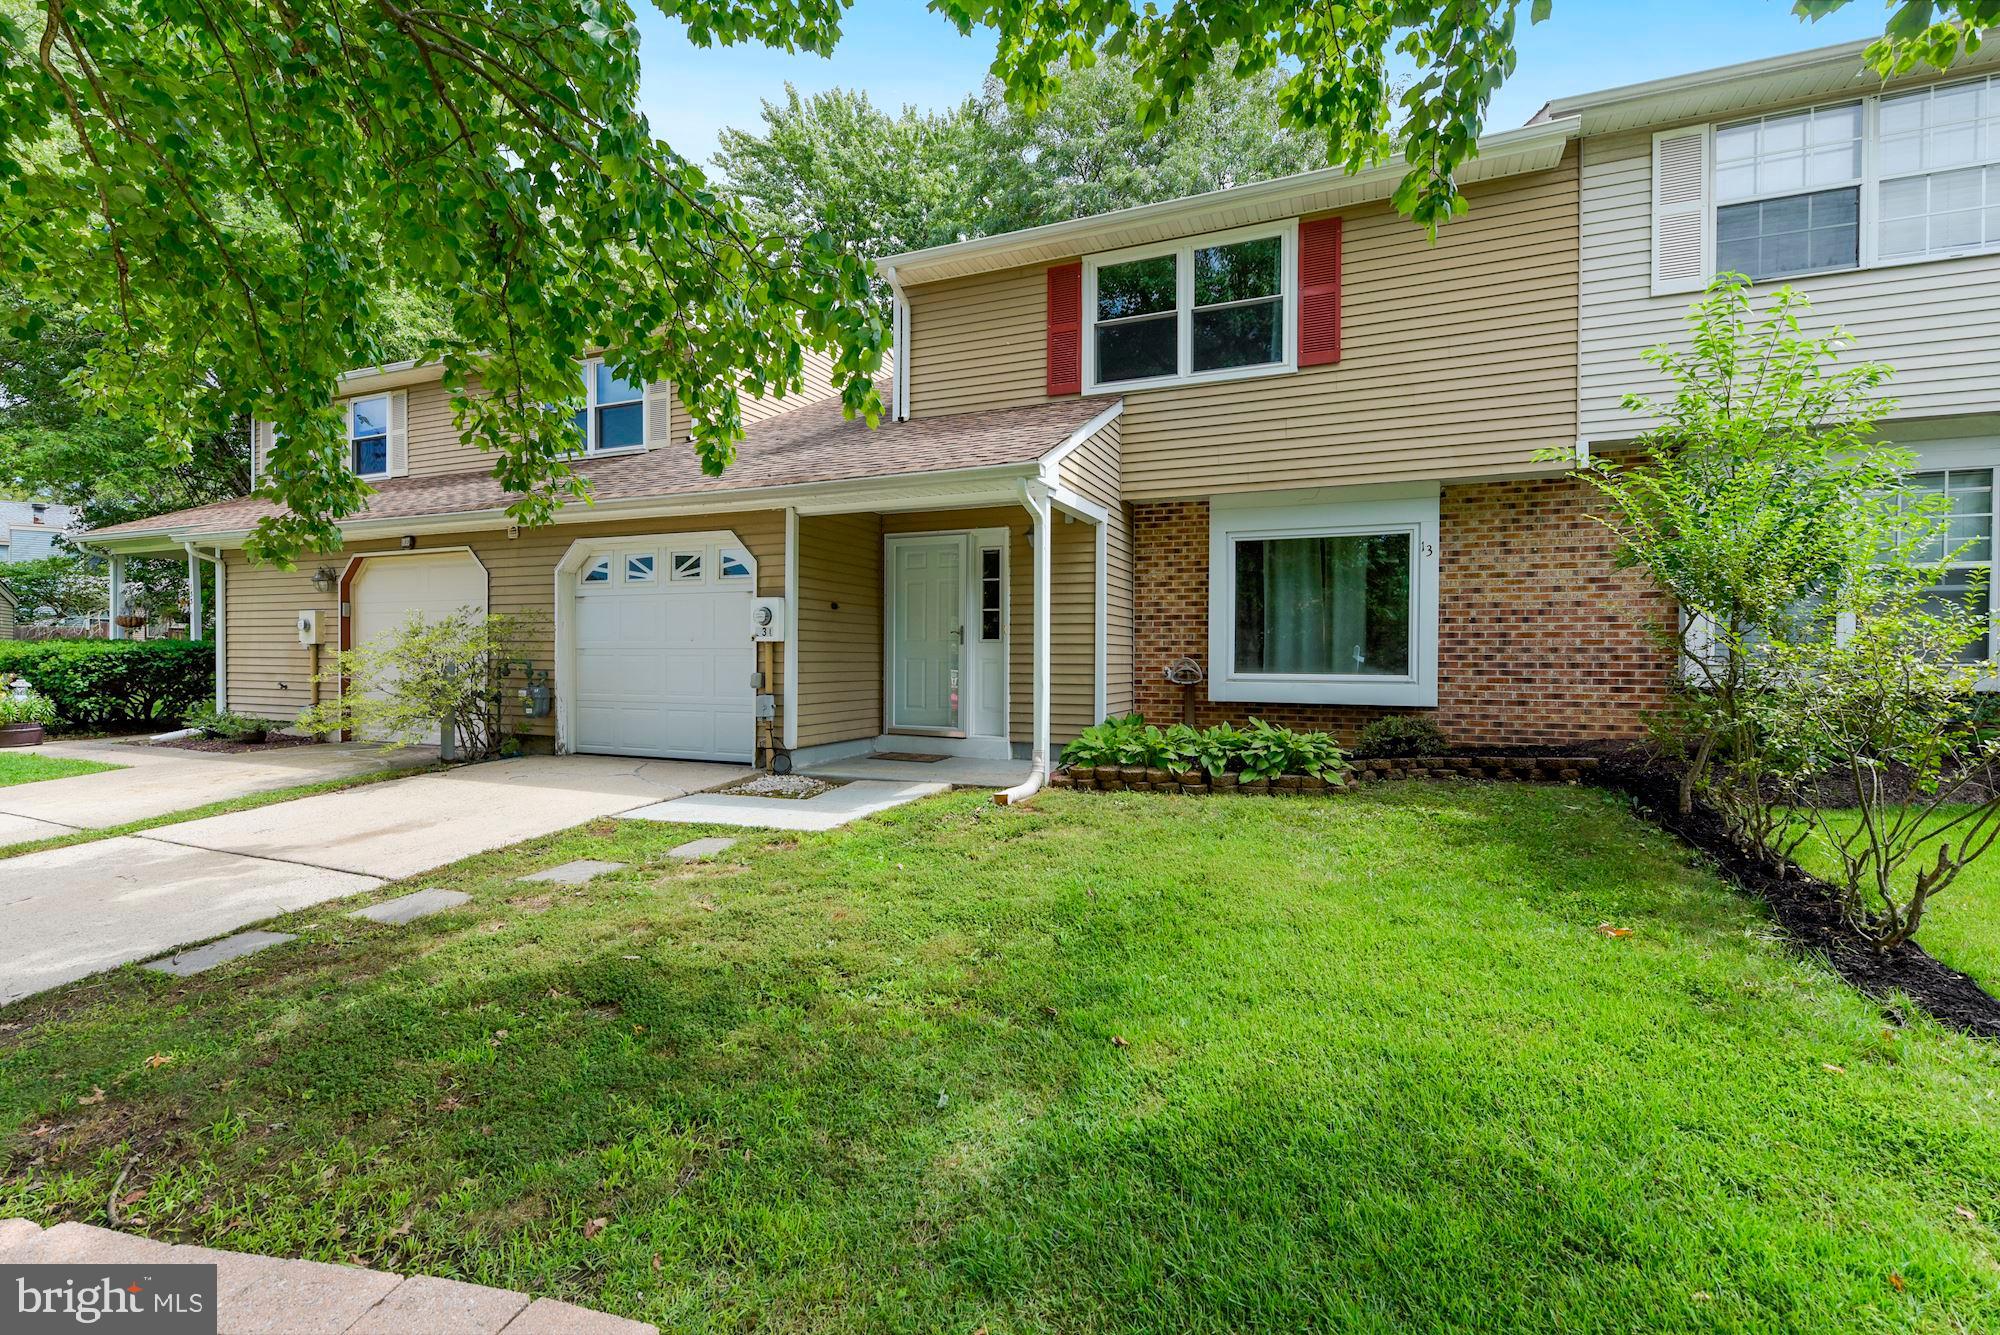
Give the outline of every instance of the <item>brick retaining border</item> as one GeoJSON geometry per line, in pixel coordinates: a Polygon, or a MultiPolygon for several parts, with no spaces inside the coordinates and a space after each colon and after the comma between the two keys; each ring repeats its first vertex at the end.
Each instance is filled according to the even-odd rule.
{"type": "Polygon", "coordinates": [[[1353,784],[1416,779],[1548,783],[1578,783],[1591,776],[1600,763],[1596,756],[1534,756],[1446,755],[1355,760],[1341,783],[1329,784],[1308,776],[1290,775],[1258,784],[1244,784],[1233,775],[1225,775],[1220,783],[1201,775],[1194,783],[1169,771],[1138,766],[1095,767],[1086,771],[1081,767],[1060,770],[1050,777],[1050,786],[1088,791],[1127,791],[1177,793],[1189,795],[1268,794],[1312,796],[1336,793],[1353,784]]]}

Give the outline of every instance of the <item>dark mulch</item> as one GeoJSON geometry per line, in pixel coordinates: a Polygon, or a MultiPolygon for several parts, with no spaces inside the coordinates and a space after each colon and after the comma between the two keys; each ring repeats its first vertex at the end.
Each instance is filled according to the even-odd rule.
{"type": "Polygon", "coordinates": [[[1824,958],[1850,985],[1878,1000],[1891,1001],[1897,993],[1908,997],[1945,1026],[1982,1038],[2000,1038],[2000,1002],[1969,976],[1938,961],[1912,941],[1882,952],[1864,940],[1842,919],[1829,885],[1795,866],[1783,875],[1741,850],[1727,834],[1720,817],[1698,805],[1690,815],[1679,813],[1676,776],[1643,753],[1630,750],[1605,754],[1592,780],[1632,796],[1644,816],[1711,857],[1724,873],[1767,904],[1789,939],[1799,948],[1824,958]]]}
{"type": "Polygon", "coordinates": [[[252,742],[198,737],[152,744],[158,746],[195,751],[232,753],[276,750],[316,744],[319,739],[309,736],[276,735],[259,742],[252,742]]]}

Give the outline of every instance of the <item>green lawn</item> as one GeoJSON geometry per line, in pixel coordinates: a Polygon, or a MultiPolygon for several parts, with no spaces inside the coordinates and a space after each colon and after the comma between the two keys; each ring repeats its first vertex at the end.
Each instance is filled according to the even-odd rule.
{"type": "MultiPolygon", "coordinates": [[[[1972,976],[1989,990],[2000,994],[2000,844],[1968,868],[1957,881],[1929,901],[1917,934],[1917,941],[1938,959],[1972,976]]],[[[1810,842],[1800,851],[1801,864],[1824,876],[1836,876],[1837,862],[1810,842]]],[[[1959,809],[1953,808],[1941,813],[1940,819],[1947,818],[1959,809]]]]}
{"type": "Polygon", "coordinates": [[[118,765],[73,758],[45,756],[21,749],[0,749],[0,787],[10,786],[124,768],[118,765]]]}
{"type": "Polygon", "coordinates": [[[1904,1029],[1832,976],[1773,945],[1763,914],[1597,790],[1397,783],[1326,801],[1049,794],[1026,810],[957,794],[828,836],[752,836],[719,863],[672,865],[663,850],[708,831],[611,820],[419,878],[473,893],[468,908],[401,929],[357,925],[332,905],[284,920],[304,939],[197,981],[163,981],[132,970],[0,1013],[0,1213],[100,1221],[121,1171],[133,1227],[159,1237],[450,1276],[581,1301],[681,1330],[1713,1330],[1980,1330],[2000,1326],[2000,1051],[1918,1021],[1904,1029]],[[514,882],[518,874],[580,855],[636,864],[579,892],[514,882]]]}

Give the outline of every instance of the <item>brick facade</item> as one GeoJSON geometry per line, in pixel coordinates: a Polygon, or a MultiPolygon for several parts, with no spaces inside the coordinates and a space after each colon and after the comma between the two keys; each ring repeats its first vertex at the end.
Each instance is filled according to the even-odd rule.
{"type": "MultiPolygon", "coordinates": [[[[1614,569],[1609,532],[1590,518],[1585,490],[1569,478],[1446,486],[1440,508],[1439,725],[1454,742],[1471,745],[1521,745],[1636,738],[1644,733],[1644,715],[1665,702],[1670,665],[1644,629],[1668,610],[1640,573],[1614,569]]],[[[1183,715],[1182,689],[1164,680],[1163,669],[1184,655],[1208,666],[1208,506],[1204,500],[1133,504],[1136,707],[1152,721],[1175,721],[1183,715]]],[[[1362,725],[1385,712],[1422,712],[1375,707],[1213,702],[1197,687],[1196,722],[1244,721],[1253,714],[1274,723],[1329,730],[1349,740],[1362,725]]]]}

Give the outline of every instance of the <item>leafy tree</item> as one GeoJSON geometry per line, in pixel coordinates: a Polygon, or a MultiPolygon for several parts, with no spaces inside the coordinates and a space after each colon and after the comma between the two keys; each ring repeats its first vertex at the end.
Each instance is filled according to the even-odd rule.
{"type": "MultiPolygon", "coordinates": [[[[695,448],[711,472],[726,466],[742,431],[737,395],[795,388],[806,348],[828,351],[846,409],[876,419],[873,383],[887,336],[857,259],[822,232],[771,236],[638,115],[638,39],[626,0],[397,0],[214,4],[204,0],[0,0],[0,224],[12,280],[30,297],[76,308],[107,337],[91,358],[91,383],[152,425],[154,448],[171,449],[251,413],[285,428],[261,485],[290,512],[260,525],[251,554],[278,560],[337,541],[336,521],[362,504],[367,488],[344,467],[331,394],[340,371],[383,359],[371,332],[386,292],[435,289],[449,302],[451,332],[435,344],[462,434],[492,451],[518,521],[537,524],[587,487],[566,462],[581,356],[596,349],[630,377],[671,381],[691,413],[695,448]]],[[[1031,113],[1049,105],[1064,79],[1105,54],[1130,59],[1141,129],[1165,125],[1220,62],[1241,78],[1275,74],[1283,123],[1325,136],[1334,162],[1368,167],[1399,147],[1409,164],[1395,202],[1430,230],[1465,209],[1453,175],[1473,151],[1490,97],[1513,68],[1519,0],[1369,0],[1306,7],[1274,0],[1184,0],[1171,6],[1038,0],[931,0],[964,31],[987,24],[1000,34],[993,73],[1014,104],[1031,113]],[[1390,98],[1390,62],[1416,70],[1402,96],[1390,98]]],[[[844,0],[659,0],[696,45],[751,42],[825,54],[838,42],[844,0]]],[[[1897,11],[1877,66],[1941,62],[1974,45],[2000,0],[1913,1],[1897,11]]],[[[1843,0],[1799,0],[1802,14],[1827,12],[1843,0]]],[[[1531,20],[1547,18],[1552,0],[1529,0],[1531,20]]]]}
{"type": "MultiPolygon", "coordinates": [[[[1226,187],[1327,165],[1321,139],[1283,124],[1272,77],[1237,79],[1220,67],[1198,81],[1175,118],[1149,129],[1141,127],[1142,100],[1129,59],[1109,58],[1067,73],[1048,104],[1031,113],[1010,107],[997,81],[944,112],[921,112],[907,106],[892,116],[862,93],[838,88],[804,97],[788,84],[783,103],[764,102],[760,130],[725,129],[715,164],[761,226],[776,232],[827,231],[842,249],[862,260],[1226,187]]],[[[875,295],[886,309],[886,285],[877,283],[875,295]]]]}
{"type": "Polygon", "coordinates": [[[0,573],[15,596],[20,620],[25,622],[36,618],[41,608],[48,608],[55,618],[103,614],[106,610],[106,588],[103,573],[85,559],[69,552],[36,559],[10,563],[0,568],[0,573]]]}

